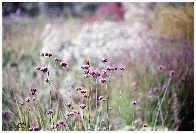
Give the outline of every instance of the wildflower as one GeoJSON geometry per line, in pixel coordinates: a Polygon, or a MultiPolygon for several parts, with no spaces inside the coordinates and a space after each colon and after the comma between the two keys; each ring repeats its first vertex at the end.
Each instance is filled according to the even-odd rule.
{"type": "Polygon", "coordinates": [[[88,69],[84,69],[84,74],[88,74],[89,72],[89,70],[88,69]]]}
{"type": "Polygon", "coordinates": [[[73,110],[74,114],[79,114],[81,113],[75,110],[73,110]]]}
{"type": "Polygon", "coordinates": [[[71,103],[67,103],[66,106],[70,108],[72,106],[71,103]]]}
{"type": "Polygon", "coordinates": [[[27,97],[26,100],[26,102],[30,102],[30,97],[27,97]]]}
{"type": "Polygon", "coordinates": [[[112,110],[112,108],[110,107],[107,109],[112,110]]]}
{"type": "Polygon", "coordinates": [[[35,95],[35,94],[37,90],[34,88],[31,89],[31,94],[34,95],[35,95]]]}
{"type": "Polygon", "coordinates": [[[77,91],[82,89],[82,87],[77,87],[76,89],[77,91]]]}
{"type": "Polygon", "coordinates": [[[158,93],[160,89],[156,87],[155,87],[153,91],[154,91],[155,95],[156,94],[158,93]]]}
{"type": "Polygon", "coordinates": [[[65,114],[68,116],[70,116],[70,113],[68,112],[65,114]]]}
{"type": "Polygon", "coordinates": [[[73,112],[69,112],[70,117],[71,116],[74,116],[75,113],[73,112]]]}
{"type": "Polygon", "coordinates": [[[80,68],[84,69],[88,69],[90,66],[91,65],[84,65],[80,68]]]}
{"type": "Polygon", "coordinates": [[[18,102],[22,105],[24,105],[24,103],[22,102],[18,102]]]}
{"type": "Polygon", "coordinates": [[[136,101],[132,101],[132,105],[136,105],[138,103],[136,101]]]}
{"type": "Polygon", "coordinates": [[[87,106],[85,104],[81,104],[80,107],[81,108],[83,109],[87,106]]]}
{"type": "Polygon", "coordinates": [[[148,125],[147,124],[143,124],[143,127],[147,127],[148,125]]]}
{"type": "Polygon", "coordinates": [[[99,95],[98,100],[100,100],[104,97],[102,96],[100,96],[99,95]]]}
{"type": "Polygon", "coordinates": [[[50,53],[47,55],[50,57],[53,55],[50,53]]]}
{"type": "Polygon", "coordinates": [[[34,96],[33,98],[33,101],[37,100],[34,96]]]}
{"type": "Polygon", "coordinates": [[[10,121],[9,120],[10,118],[5,111],[2,111],[2,120],[10,121]]]}
{"type": "Polygon", "coordinates": [[[86,89],[83,88],[79,91],[84,95],[86,93],[86,89]]]}
{"type": "Polygon", "coordinates": [[[100,81],[102,84],[106,82],[106,79],[102,79],[104,78],[100,79],[100,81]]]}
{"type": "Polygon", "coordinates": [[[106,127],[103,127],[103,131],[106,131],[106,127]]]}
{"type": "Polygon", "coordinates": [[[162,86],[162,90],[164,90],[168,87],[165,85],[164,85],[162,86]]]}
{"type": "Polygon", "coordinates": [[[41,68],[40,67],[36,67],[36,70],[40,71],[41,68]]]}
{"type": "Polygon", "coordinates": [[[183,84],[185,80],[184,78],[181,78],[180,83],[183,84]]]}
{"type": "Polygon", "coordinates": [[[159,71],[161,71],[165,69],[165,67],[161,65],[159,66],[158,67],[159,71]]]}
{"type": "Polygon", "coordinates": [[[52,114],[53,112],[51,109],[47,111],[46,114],[52,114]]]}
{"type": "Polygon", "coordinates": [[[57,62],[58,61],[60,61],[60,59],[61,58],[57,57],[53,60],[57,62]]]}
{"type": "Polygon", "coordinates": [[[48,72],[48,68],[46,67],[44,67],[39,70],[45,73],[48,72]]]}
{"type": "Polygon", "coordinates": [[[49,79],[48,78],[44,80],[47,81],[45,82],[49,83],[49,79]]]}
{"type": "Polygon", "coordinates": [[[103,124],[104,120],[104,119],[102,119],[101,121],[103,124]]]}
{"type": "Polygon", "coordinates": [[[56,129],[57,128],[60,126],[59,123],[57,123],[54,125],[56,129]]]}
{"type": "Polygon", "coordinates": [[[64,122],[65,121],[61,120],[57,122],[61,125],[65,124],[64,123],[64,122]]]}
{"type": "Polygon", "coordinates": [[[174,70],[170,70],[169,73],[169,75],[170,77],[174,75],[175,73],[175,71],[174,70]]]}
{"type": "Polygon", "coordinates": [[[51,129],[55,129],[55,125],[51,125],[51,129]]]}
{"type": "Polygon", "coordinates": [[[91,77],[90,76],[89,74],[86,74],[82,77],[87,78],[91,77]]]}
{"type": "Polygon", "coordinates": [[[68,63],[64,62],[62,62],[61,61],[60,66],[65,67],[66,67],[68,63]]]}
{"type": "Polygon", "coordinates": [[[110,71],[115,70],[114,67],[108,66],[106,70],[110,71]]]}
{"type": "Polygon", "coordinates": [[[149,91],[148,94],[148,98],[151,99],[152,97],[152,91],[149,91]]]}
{"type": "Polygon", "coordinates": [[[124,71],[125,69],[125,67],[120,67],[119,70],[124,71]]]}
{"type": "Polygon", "coordinates": [[[107,58],[102,58],[102,62],[105,62],[103,63],[107,62],[107,58]]]}
{"type": "Polygon", "coordinates": [[[100,72],[98,70],[94,70],[90,72],[90,76],[91,75],[96,78],[97,77],[101,76],[100,75],[100,72]]]}
{"type": "Polygon", "coordinates": [[[50,53],[45,53],[45,56],[48,56],[49,54],[50,53]]]}
{"type": "Polygon", "coordinates": [[[38,131],[39,129],[39,127],[37,126],[31,126],[29,129],[29,131],[38,131]]]}
{"type": "Polygon", "coordinates": [[[40,56],[44,57],[44,53],[41,53],[40,56]]]}

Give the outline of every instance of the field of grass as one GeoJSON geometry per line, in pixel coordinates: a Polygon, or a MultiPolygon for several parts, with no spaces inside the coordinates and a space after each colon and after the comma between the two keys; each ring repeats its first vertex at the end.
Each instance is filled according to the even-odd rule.
{"type": "MultiPolygon", "coordinates": [[[[54,60],[58,54],[54,52],[50,58],[46,52],[41,55],[43,43],[43,37],[42,33],[45,25],[48,23],[49,19],[40,19],[29,19],[22,21],[15,21],[3,22],[2,71],[3,75],[2,84],[2,130],[27,131],[47,130],[62,131],[85,131],[89,130],[96,131],[130,130],[128,131],[167,130],[194,130],[194,59],[194,53],[192,41],[177,39],[173,36],[164,36],[156,35],[149,37],[153,39],[156,45],[143,47],[139,49],[134,59],[124,58],[113,59],[117,64],[111,63],[111,60],[107,60],[102,57],[98,60],[92,60],[91,57],[86,57],[89,61],[84,61],[83,67],[77,68],[74,62],[66,62],[61,56],[59,61],[54,60]],[[45,71],[41,63],[41,59],[46,60],[45,71]],[[64,81],[65,77],[74,77],[71,79],[64,81]],[[85,79],[83,76],[90,77],[85,79]],[[51,71],[55,68],[55,72],[51,71]]],[[[78,33],[83,25],[79,19],[72,19],[53,23],[58,28],[66,28],[69,30],[76,26],[73,35],[78,33]]],[[[119,22],[115,23],[124,24],[119,22]]]]}

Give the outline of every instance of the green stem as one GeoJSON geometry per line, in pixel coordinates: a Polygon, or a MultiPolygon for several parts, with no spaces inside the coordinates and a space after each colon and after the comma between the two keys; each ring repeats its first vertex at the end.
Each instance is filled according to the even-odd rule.
{"type": "Polygon", "coordinates": [[[159,106],[156,116],[154,124],[153,131],[155,131],[156,127],[157,120],[158,118],[159,112],[161,109],[161,105],[162,105],[164,100],[169,86],[171,79],[171,77],[170,77],[168,82],[167,87],[165,91],[162,99],[160,104],[159,105],[159,106]]]}

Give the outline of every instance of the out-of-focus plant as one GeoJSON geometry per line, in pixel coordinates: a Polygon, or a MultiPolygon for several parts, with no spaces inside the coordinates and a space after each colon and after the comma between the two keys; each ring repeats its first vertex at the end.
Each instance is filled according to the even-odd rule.
{"type": "Polygon", "coordinates": [[[186,3],[184,7],[180,7],[176,8],[174,7],[158,6],[156,9],[156,18],[150,22],[150,24],[152,28],[152,30],[159,34],[160,34],[172,37],[178,36],[180,39],[181,40],[187,40],[190,45],[194,45],[194,4],[192,3],[186,3]]]}
{"type": "Polygon", "coordinates": [[[125,8],[119,3],[110,3],[106,5],[102,5],[97,8],[95,15],[90,16],[84,19],[86,23],[87,22],[91,22],[105,20],[107,19],[117,21],[122,20],[125,12],[125,8]]]}

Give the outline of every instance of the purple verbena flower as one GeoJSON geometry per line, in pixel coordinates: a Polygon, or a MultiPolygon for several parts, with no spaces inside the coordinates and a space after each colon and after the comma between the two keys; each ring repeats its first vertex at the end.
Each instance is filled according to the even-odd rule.
{"type": "Polygon", "coordinates": [[[84,69],[88,69],[90,66],[91,65],[84,65],[80,68],[84,69]]]}
{"type": "Polygon", "coordinates": [[[102,62],[105,62],[103,63],[107,62],[107,58],[102,58],[102,62]]]}
{"type": "Polygon", "coordinates": [[[71,103],[66,103],[66,106],[70,108],[72,106],[71,103]]]}
{"type": "Polygon", "coordinates": [[[27,97],[26,100],[26,102],[30,102],[30,97],[27,97]]]}
{"type": "Polygon", "coordinates": [[[170,70],[169,73],[169,75],[170,77],[174,75],[175,73],[175,71],[174,70],[170,70]]]}
{"type": "Polygon", "coordinates": [[[69,64],[65,62],[61,62],[60,65],[61,66],[64,68],[69,64]]]}
{"type": "Polygon", "coordinates": [[[85,104],[81,104],[80,107],[81,108],[83,109],[87,106],[85,104]]]}
{"type": "Polygon", "coordinates": [[[60,61],[60,59],[61,58],[57,57],[53,60],[57,62],[58,61],[60,61]]]}
{"type": "Polygon", "coordinates": [[[159,66],[158,67],[159,71],[161,71],[165,69],[165,67],[161,65],[159,66]]]}

